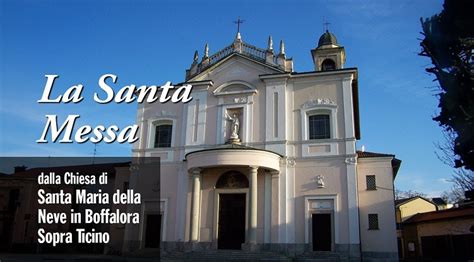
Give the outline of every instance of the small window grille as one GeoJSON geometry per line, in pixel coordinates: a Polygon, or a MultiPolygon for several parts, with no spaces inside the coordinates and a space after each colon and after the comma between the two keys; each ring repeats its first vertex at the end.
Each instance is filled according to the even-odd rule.
{"type": "Polygon", "coordinates": [[[368,222],[369,230],[378,230],[379,228],[378,218],[378,214],[368,214],[368,222]]]}
{"type": "Polygon", "coordinates": [[[376,180],[375,175],[367,175],[366,178],[367,190],[376,190],[376,180]]]}

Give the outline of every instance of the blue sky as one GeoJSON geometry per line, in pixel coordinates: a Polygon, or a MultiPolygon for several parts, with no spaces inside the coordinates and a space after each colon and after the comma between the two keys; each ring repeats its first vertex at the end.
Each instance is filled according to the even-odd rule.
{"type": "MultiPolygon", "coordinates": [[[[437,83],[423,70],[431,61],[419,55],[420,17],[428,17],[441,11],[443,2],[434,0],[366,1],[198,1],[24,1],[2,0],[0,6],[0,154],[6,156],[91,156],[94,150],[94,144],[36,144],[46,123],[45,114],[57,114],[60,120],[71,114],[81,114],[77,125],[117,125],[123,127],[134,124],[136,105],[117,104],[99,105],[93,102],[92,93],[98,91],[97,80],[104,73],[114,73],[119,77],[117,88],[130,84],[162,85],[167,81],[181,82],[196,50],[201,54],[205,43],[209,43],[211,54],[232,42],[236,29],[232,21],[239,16],[246,21],[241,28],[243,41],[265,48],[268,35],[272,35],[275,43],[284,38],[287,56],[293,57],[296,71],[300,72],[313,70],[310,52],[323,32],[323,18],[330,22],[329,28],[346,49],[347,59],[346,67],[359,67],[360,110],[362,139],[358,143],[359,147],[365,145],[366,150],[396,154],[404,162],[395,183],[400,189],[421,191],[437,196],[452,185],[446,181],[451,175],[452,170],[437,160],[435,143],[442,140],[441,129],[431,118],[437,113],[437,101],[433,94],[437,83]],[[60,94],[73,84],[84,84],[84,101],[78,104],[37,104],[44,87],[46,74],[60,74],[52,93],[60,94]]],[[[96,149],[99,156],[128,156],[131,152],[131,145],[116,144],[98,144],[96,149]]]]}

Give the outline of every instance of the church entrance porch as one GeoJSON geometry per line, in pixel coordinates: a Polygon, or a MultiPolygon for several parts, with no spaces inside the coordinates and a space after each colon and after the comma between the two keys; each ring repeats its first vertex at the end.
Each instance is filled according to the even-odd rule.
{"type": "Polygon", "coordinates": [[[241,249],[241,245],[245,242],[245,211],[246,194],[241,193],[237,194],[219,194],[219,205],[218,228],[218,249],[241,249]]]}
{"type": "MultiPolygon", "coordinates": [[[[186,155],[187,168],[190,175],[190,214],[189,241],[194,250],[204,248],[209,244],[213,249],[249,249],[254,250],[258,248],[257,237],[257,229],[266,227],[262,221],[260,225],[257,223],[258,213],[264,210],[258,211],[257,207],[259,190],[259,185],[263,189],[264,178],[279,172],[281,156],[273,152],[232,144],[227,144],[215,148],[191,152],[186,155]]],[[[260,191],[260,201],[264,201],[263,196],[264,191],[260,191]]],[[[266,204],[268,211],[271,203],[269,200],[266,204]]],[[[267,185],[267,193],[271,191],[267,185]]]]}

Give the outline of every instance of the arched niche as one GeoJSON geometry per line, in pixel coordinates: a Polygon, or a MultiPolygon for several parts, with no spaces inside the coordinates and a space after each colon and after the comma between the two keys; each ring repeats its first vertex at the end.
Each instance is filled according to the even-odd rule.
{"type": "Polygon", "coordinates": [[[240,81],[233,81],[227,82],[217,87],[213,92],[213,94],[217,96],[224,95],[228,95],[243,94],[250,95],[256,93],[257,93],[257,89],[251,84],[247,82],[238,80],[240,81]]]}
{"type": "Polygon", "coordinates": [[[249,186],[249,182],[246,176],[243,174],[237,171],[229,171],[227,172],[226,172],[220,176],[216,183],[216,189],[227,189],[244,188],[248,188],[249,186]]]}

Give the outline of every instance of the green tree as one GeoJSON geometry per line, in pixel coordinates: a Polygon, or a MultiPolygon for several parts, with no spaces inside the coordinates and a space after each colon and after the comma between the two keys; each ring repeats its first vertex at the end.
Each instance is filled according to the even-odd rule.
{"type": "Polygon", "coordinates": [[[474,0],[445,0],[442,12],[427,19],[421,19],[424,39],[420,43],[422,50],[420,55],[429,57],[433,65],[425,70],[434,75],[439,83],[439,115],[433,118],[448,132],[453,132],[455,136],[453,144],[453,152],[456,156],[453,164],[455,168],[463,167],[470,170],[474,170],[474,89],[473,85],[474,75],[472,51],[474,47],[474,0]]]}

